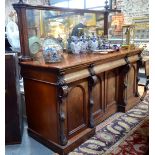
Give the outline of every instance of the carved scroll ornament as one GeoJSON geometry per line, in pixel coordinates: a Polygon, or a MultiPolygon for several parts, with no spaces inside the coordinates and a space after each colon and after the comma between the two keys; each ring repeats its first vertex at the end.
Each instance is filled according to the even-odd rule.
{"type": "Polygon", "coordinates": [[[65,121],[66,117],[65,110],[65,104],[64,99],[67,97],[68,93],[68,87],[64,80],[64,78],[63,73],[59,73],[58,78],[57,87],[58,85],[58,96],[59,108],[59,112],[60,128],[60,144],[64,146],[65,145],[66,145],[68,141],[64,132],[65,130],[65,121]]]}
{"type": "Polygon", "coordinates": [[[90,112],[90,116],[89,120],[91,120],[89,122],[90,128],[94,128],[94,122],[93,113],[94,101],[93,97],[92,92],[93,87],[96,85],[97,81],[97,76],[95,75],[95,71],[93,69],[94,65],[92,64],[91,64],[88,69],[90,74],[89,79],[89,83],[88,81],[89,85],[89,103],[90,109],[89,107],[90,112]]]}

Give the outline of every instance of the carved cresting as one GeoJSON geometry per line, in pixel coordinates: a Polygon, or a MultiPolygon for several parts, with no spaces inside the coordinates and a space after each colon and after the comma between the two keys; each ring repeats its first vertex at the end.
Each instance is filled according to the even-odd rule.
{"type": "Polygon", "coordinates": [[[139,68],[142,67],[142,58],[141,54],[142,53],[138,54],[139,60],[137,62],[137,74],[136,81],[137,79],[136,84],[136,89],[135,96],[137,97],[141,96],[140,95],[138,91],[138,83],[140,79],[138,76],[139,68]]]}
{"type": "Polygon", "coordinates": [[[68,141],[66,137],[64,132],[65,130],[65,118],[66,120],[65,111],[65,104],[64,99],[67,97],[68,93],[68,87],[64,80],[63,72],[60,72],[58,75],[58,80],[57,84],[58,88],[58,97],[59,107],[59,111],[60,127],[60,144],[64,146],[65,145],[66,145],[68,141]]]}
{"type": "Polygon", "coordinates": [[[93,97],[92,92],[93,87],[96,85],[97,81],[97,76],[95,75],[95,71],[93,70],[94,64],[92,64],[88,67],[89,73],[90,73],[88,87],[89,85],[89,103],[90,109],[89,108],[90,112],[89,124],[90,128],[94,128],[94,122],[93,113],[94,101],[93,97]]]}

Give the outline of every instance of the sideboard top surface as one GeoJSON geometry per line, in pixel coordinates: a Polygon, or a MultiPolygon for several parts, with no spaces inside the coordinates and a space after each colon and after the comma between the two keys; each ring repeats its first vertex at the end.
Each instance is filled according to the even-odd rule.
{"type": "Polygon", "coordinates": [[[64,59],[63,58],[62,62],[56,63],[45,63],[43,59],[37,61],[33,61],[21,62],[20,64],[23,66],[39,67],[44,68],[49,68],[55,70],[63,70],[71,68],[76,67],[83,65],[83,66],[87,66],[93,63],[98,63],[96,62],[104,61],[106,62],[118,59],[123,58],[126,56],[131,56],[136,54],[141,53],[142,49],[140,48],[136,48],[138,49],[130,50],[121,50],[118,52],[116,52],[104,54],[97,53],[93,54],[81,54],[77,55],[64,53],[64,55],[63,53],[64,59]]]}

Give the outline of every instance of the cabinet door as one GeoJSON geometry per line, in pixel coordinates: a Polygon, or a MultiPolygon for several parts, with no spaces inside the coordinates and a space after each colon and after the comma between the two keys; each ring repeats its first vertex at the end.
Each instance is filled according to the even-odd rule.
{"type": "Polygon", "coordinates": [[[131,67],[125,78],[126,78],[127,86],[127,88],[125,90],[125,96],[124,94],[126,101],[127,105],[126,106],[126,111],[133,107],[133,106],[137,104],[137,102],[139,99],[136,95],[138,87],[137,86],[138,82],[137,84],[137,73],[138,75],[137,70],[137,63],[135,62],[136,63],[132,63],[131,67]]]}
{"type": "Polygon", "coordinates": [[[116,69],[115,69],[105,72],[105,112],[107,117],[108,117],[113,114],[117,111],[118,97],[118,70],[116,69]]]}
{"type": "Polygon", "coordinates": [[[104,98],[105,100],[104,93],[105,82],[104,78],[105,74],[103,73],[98,75],[97,76],[97,82],[95,86],[93,87],[92,92],[92,96],[94,101],[93,114],[94,120],[96,125],[100,123],[103,119],[103,117],[105,110],[104,103],[105,105],[104,98]]]}
{"type": "Polygon", "coordinates": [[[136,83],[137,71],[137,67],[136,63],[133,63],[131,66],[131,67],[126,77],[127,81],[127,91],[126,89],[127,93],[126,99],[129,100],[133,97],[135,97],[136,91],[136,83]]]}
{"type": "Polygon", "coordinates": [[[117,111],[117,107],[118,97],[117,92],[118,94],[118,71],[117,69],[113,69],[113,70],[108,71],[101,74],[97,75],[98,81],[96,85],[94,86],[93,90],[94,108],[94,112],[93,114],[96,126],[98,124],[111,115],[117,111]]]}
{"type": "Polygon", "coordinates": [[[67,125],[67,132],[68,138],[70,138],[75,135],[77,134],[88,127],[88,81],[87,79],[83,79],[85,80],[78,81],[70,84],[69,87],[68,95],[66,99],[67,113],[67,121],[66,119],[67,125]]]}

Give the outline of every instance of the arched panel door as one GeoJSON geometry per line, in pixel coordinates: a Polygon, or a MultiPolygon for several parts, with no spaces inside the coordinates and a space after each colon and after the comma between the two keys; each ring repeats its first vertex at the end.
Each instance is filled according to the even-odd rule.
{"type": "Polygon", "coordinates": [[[67,104],[67,130],[68,128],[67,134],[69,138],[78,133],[82,130],[86,128],[88,125],[88,120],[87,116],[88,110],[88,82],[86,80],[82,80],[84,81],[81,81],[71,84],[69,92],[66,100],[67,104]]]}
{"type": "Polygon", "coordinates": [[[97,75],[97,77],[98,81],[95,86],[94,86],[92,90],[92,94],[94,102],[93,112],[93,116],[94,118],[95,124],[97,124],[101,121],[98,120],[102,118],[100,117],[103,117],[104,113],[104,98],[103,93],[104,95],[103,91],[104,93],[104,73],[103,73],[99,75],[97,75]]]}
{"type": "Polygon", "coordinates": [[[126,111],[130,109],[134,106],[139,102],[139,97],[137,95],[137,83],[138,85],[137,77],[138,73],[137,68],[137,63],[135,62],[136,63],[132,63],[131,67],[128,73],[127,74],[126,78],[127,80],[127,87],[125,92],[126,96],[125,94],[126,98],[126,102],[127,104],[125,110],[126,111]]]}
{"type": "Polygon", "coordinates": [[[127,88],[127,99],[128,99],[135,96],[136,90],[136,66],[133,64],[130,69],[127,75],[127,79],[128,83],[127,88]]]}
{"type": "Polygon", "coordinates": [[[118,95],[117,96],[118,92],[118,71],[119,70],[116,69],[112,70],[105,72],[105,112],[110,114],[107,115],[110,115],[118,110],[117,109],[118,95]]]}

